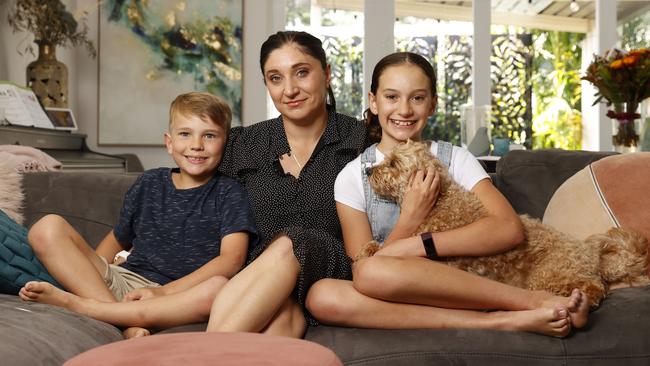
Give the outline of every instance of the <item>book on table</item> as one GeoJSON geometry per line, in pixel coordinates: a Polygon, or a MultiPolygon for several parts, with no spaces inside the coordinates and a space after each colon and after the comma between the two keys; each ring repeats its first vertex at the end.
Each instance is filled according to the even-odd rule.
{"type": "Polygon", "coordinates": [[[66,108],[43,108],[32,90],[7,81],[0,81],[0,123],[3,119],[11,125],[42,128],[46,129],[61,130],[76,130],[77,127],[71,110],[66,108]]]}

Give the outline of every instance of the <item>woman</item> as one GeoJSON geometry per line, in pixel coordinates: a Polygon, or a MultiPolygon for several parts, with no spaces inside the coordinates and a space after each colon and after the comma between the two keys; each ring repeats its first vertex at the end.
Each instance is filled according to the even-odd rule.
{"type": "Polygon", "coordinates": [[[396,145],[409,139],[421,141],[421,132],[436,106],[436,79],[432,66],[421,56],[411,53],[394,53],[383,58],[374,69],[369,97],[368,123],[380,140],[343,169],[336,181],[335,195],[347,253],[352,257],[371,239],[383,243],[383,247],[372,257],[358,261],[354,266],[353,281],[326,279],[315,284],[310,291],[307,304],[312,314],[325,323],[358,327],[383,328],[483,328],[527,331],[561,337],[568,333],[571,327],[585,326],[588,310],[587,299],[576,289],[570,297],[553,296],[547,292],[523,290],[473,275],[432,259],[436,256],[475,256],[488,255],[508,250],[523,240],[523,230],[517,215],[504,197],[499,193],[474,157],[464,149],[440,143],[431,143],[432,153],[448,163],[453,179],[476,194],[489,213],[486,217],[459,229],[422,236],[413,234],[435,204],[438,192],[438,180],[433,169],[415,174],[400,208],[385,202],[375,196],[365,178],[368,165],[378,164],[396,145]],[[484,312],[457,309],[495,309],[508,311],[484,312]],[[445,145],[448,150],[448,159],[444,158],[445,145]]]}
{"type": "Polygon", "coordinates": [[[365,139],[363,124],[353,118],[336,113],[330,83],[330,72],[320,40],[308,33],[287,31],[274,34],[262,45],[260,62],[265,84],[281,116],[248,127],[232,128],[220,170],[240,181],[247,189],[261,240],[264,244],[252,255],[253,261],[224,285],[225,278],[212,278],[183,292],[157,297],[153,292],[138,294],[139,301],[115,304],[102,303],[77,297],[50,286],[40,290],[37,301],[55,304],[116,325],[164,328],[187,323],[205,321],[209,315],[208,331],[238,331],[261,332],[297,337],[303,336],[307,323],[318,324],[314,319],[303,311],[308,289],[315,282],[323,278],[351,279],[351,265],[342,245],[342,236],[334,201],[334,182],[339,171],[362,150],[365,139]]]}

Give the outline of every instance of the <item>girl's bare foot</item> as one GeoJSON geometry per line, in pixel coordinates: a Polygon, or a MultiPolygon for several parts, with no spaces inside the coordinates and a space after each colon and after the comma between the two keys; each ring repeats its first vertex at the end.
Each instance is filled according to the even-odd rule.
{"type": "Polygon", "coordinates": [[[531,310],[496,312],[495,315],[503,318],[504,322],[501,327],[503,330],[523,331],[561,338],[567,336],[571,329],[571,322],[568,309],[562,305],[557,305],[553,308],[542,308],[531,310]]]}
{"type": "Polygon", "coordinates": [[[571,323],[574,328],[582,328],[587,324],[589,312],[589,302],[587,296],[580,290],[576,288],[572,292],[568,297],[554,296],[542,302],[542,307],[547,308],[555,308],[559,304],[563,304],[569,312],[571,323]]]}
{"type": "Polygon", "coordinates": [[[148,336],[150,335],[150,331],[144,328],[136,327],[130,327],[125,329],[122,333],[125,339],[136,338],[148,336]]]}
{"type": "Polygon", "coordinates": [[[48,304],[63,307],[68,309],[72,309],[72,304],[77,296],[73,294],[64,291],[46,282],[29,281],[25,285],[19,292],[19,297],[24,300],[48,304]]]}

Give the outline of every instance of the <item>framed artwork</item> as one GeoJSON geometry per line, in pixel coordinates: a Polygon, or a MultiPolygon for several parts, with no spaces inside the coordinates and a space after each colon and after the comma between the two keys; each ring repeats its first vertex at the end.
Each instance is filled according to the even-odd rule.
{"type": "Polygon", "coordinates": [[[233,126],[241,125],[242,67],[242,0],[133,0],[129,1],[110,0],[102,2],[99,15],[98,110],[98,144],[105,146],[132,146],[163,145],[163,134],[168,128],[170,104],[177,95],[191,91],[206,91],[218,96],[230,105],[233,111],[233,126]]]}

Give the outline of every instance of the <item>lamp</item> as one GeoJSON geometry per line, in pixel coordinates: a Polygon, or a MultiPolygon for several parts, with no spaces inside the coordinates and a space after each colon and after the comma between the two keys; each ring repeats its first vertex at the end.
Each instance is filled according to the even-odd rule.
{"type": "Polygon", "coordinates": [[[569,6],[570,10],[574,13],[580,10],[580,5],[575,1],[577,0],[572,0],[569,6]]]}

